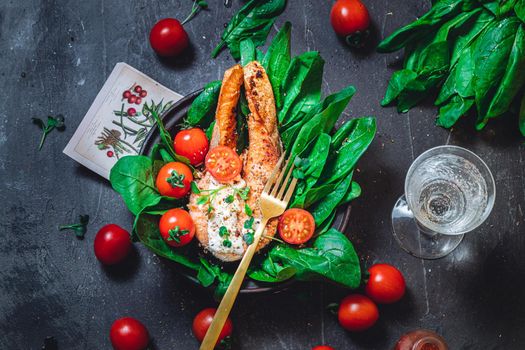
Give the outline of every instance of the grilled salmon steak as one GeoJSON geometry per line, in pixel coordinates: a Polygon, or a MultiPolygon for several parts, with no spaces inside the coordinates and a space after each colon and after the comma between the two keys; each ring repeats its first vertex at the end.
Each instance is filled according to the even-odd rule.
{"type": "MultiPolygon", "coordinates": [[[[235,261],[241,259],[250,241],[249,237],[256,229],[261,217],[259,201],[263,189],[271,173],[277,164],[282,151],[281,143],[278,131],[274,96],[270,82],[264,68],[255,60],[244,67],[237,65],[225,71],[215,117],[216,122],[210,142],[212,148],[216,146],[226,146],[236,151],[237,140],[236,127],[237,121],[236,108],[240,94],[240,87],[244,84],[250,114],[247,118],[248,138],[248,146],[241,155],[243,166],[240,176],[230,182],[224,183],[217,180],[205,170],[197,183],[200,193],[190,195],[189,210],[196,227],[196,236],[204,248],[222,261],[235,261]],[[202,196],[206,196],[203,201],[202,196]]],[[[257,250],[268,244],[270,240],[263,237],[274,237],[277,225],[277,219],[272,219],[268,223],[257,250]]]]}

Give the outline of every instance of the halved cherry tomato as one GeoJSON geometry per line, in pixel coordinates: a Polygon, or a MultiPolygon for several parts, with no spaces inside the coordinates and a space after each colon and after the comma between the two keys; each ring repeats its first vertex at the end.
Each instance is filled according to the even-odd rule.
{"type": "Polygon", "coordinates": [[[163,166],[158,173],[156,180],[156,187],[161,195],[176,198],[183,198],[190,190],[191,182],[193,181],[193,177],[191,169],[183,163],[179,162],[170,162],[163,166]]]}
{"type": "Polygon", "coordinates": [[[111,327],[110,332],[110,339],[114,349],[117,350],[142,350],[146,349],[149,343],[149,333],[145,326],[139,321],[131,317],[124,317],[115,321],[111,327]]]}
{"type": "Polygon", "coordinates": [[[308,241],[312,237],[315,230],[315,221],[312,215],[307,210],[296,208],[285,210],[280,218],[278,225],[279,234],[284,241],[291,244],[302,244],[308,241]]]}
{"type": "Polygon", "coordinates": [[[159,224],[159,228],[161,235],[167,244],[174,247],[180,247],[188,244],[194,236],[195,232],[195,226],[189,213],[183,209],[175,208],[168,211],[162,215],[159,224]]]}
{"type": "Polygon", "coordinates": [[[200,164],[203,162],[208,151],[209,143],[204,131],[198,128],[183,129],[177,133],[174,140],[174,148],[176,153],[189,159],[191,164],[195,166],[200,164]]]}
{"type": "Polygon", "coordinates": [[[325,345],[321,345],[319,346],[315,346],[315,347],[311,349],[313,350],[336,350],[333,347],[325,345]]]}
{"type": "Polygon", "coordinates": [[[341,326],[347,330],[356,332],[363,331],[371,327],[375,324],[379,317],[378,309],[375,303],[367,297],[359,294],[354,294],[346,297],[341,301],[338,312],[338,319],[341,326]]]}
{"type": "Polygon", "coordinates": [[[241,173],[242,167],[242,161],[235,151],[228,147],[224,146],[217,146],[209,151],[206,157],[205,162],[206,169],[208,170],[215,179],[221,182],[227,182],[233,180],[241,173]]]}
{"type": "Polygon", "coordinates": [[[370,275],[365,287],[365,291],[368,296],[377,303],[387,304],[396,302],[402,298],[405,292],[406,287],[405,280],[401,272],[393,266],[388,264],[376,264],[371,266],[368,271],[370,275]]]}
{"type": "MultiPolygon", "coordinates": [[[[194,318],[192,327],[193,333],[196,339],[200,342],[202,342],[217,310],[214,308],[206,308],[198,313],[194,318]]],[[[233,324],[230,318],[228,317],[221,331],[217,341],[217,344],[231,336],[233,329],[233,324]]]]}

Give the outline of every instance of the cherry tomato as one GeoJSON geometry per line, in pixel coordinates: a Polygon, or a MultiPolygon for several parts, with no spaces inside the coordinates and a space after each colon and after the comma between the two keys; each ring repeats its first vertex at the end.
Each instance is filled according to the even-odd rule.
{"type": "Polygon", "coordinates": [[[307,210],[296,208],[289,209],[284,212],[279,219],[278,228],[279,233],[282,239],[289,244],[302,244],[308,241],[313,236],[315,229],[315,221],[312,215],[307,210]]]}
{"type": "Polygon", "coordinates": [[[136,115],[136,109],[132,107],[131,107],[127,109],[127,113],[129,116],[133,116],[136,115]]]}
{"type": "Polygon", "coordinates": [[[183,163],[179,162],[170,162],[163,166],[158,173],[156,180],[156,187],[161,195],[176,198],[183,198],[190,190],[191,182],[193,181],[193,177],[191,169],[183,163]]]}
{"type": "MultiPolygon", "coordinates": [[[[192,329],[195,337],[199,342],[202,342],[217,310],[214,308],[206,308],[198,313],[195,317],[193,321],[192,329]]],[[[233,329],[233,324],[230,318],[228,317],[221,331],[217,341],[217,344],[226,338],[231,336],[233,329]]]]}
{"type": "Polygon", "coordinates": [[[209,151],[205,159],[205,164],[206,168],[216,180],[223,182],[227,182],[232,180],[240,174],[242,169],[242,161],[235,151],[228,147],[224,146],[217,146],[209,151]]]}
{"type": "Polygon", "coordinates": [[[142,91],[142,87],[140,85],[136,85],[134,89],[134,90],[136,93],[140,93],[142,91]]]}
{"type": "Polygon", "coordinates": [[[153,49],[158,55],[167,57],[172,56],[176,56],[189,46],[189,37],[182,25],[177,19],[171,18],[165,18],[157,22],[152,29],[149,36],[150,44],[153,49]]]}
{"type": "Polygon", "coordinates": [[[123,97],[124,99],[128,99],[131,95],[131,92],[128,90],[127,90],[123,92],[123,97]]]}
{"type": "Polygon", "coordinates": [[[114,224],[108,224],[101,228],[96,235],[94,242],[94,251],[96,256],[99,261],[106,265],[113,265],[123,260],[128,254],[131,247],[130,234],[125,230],[119,226],[114,224]]]}
{"type": "Polygon", "coordinates": [[[110,339],[114,349],[117,350],[142,350],[146,349],[149,343],[149,333],[145,326],[139,321],[131,317],[124,317],[115,321],[111,327],[110,332],[110,339]]]}
{"type": "Polygon", "coordinates": [[[188,244],[194,236],[195,232],[195,227],[192,218],[188,212],[179,208],[172,209],[163,214],[159,223],[159,227],[161,235],[168,245],[175,247],[180,247],[188,244]]]}
{"type": "Polygon", "coordinates": [[[365,287],[366,294],[373,300],[378,303],[388,304],[399,301],[404,295],[406,287],[405,280],[401,272],[393,266],[388,264],[376,264],[371,266],[368,271],[370,275],[365,287]]]}
{"type": "Polygon", "coordinates": [[[336,350],[333,347],[325,345],[321,345],[319,346],[315,346],[315,347],[311,349],[313,350],[336,350]]]}
{"type": "Polygon", "coordinates": [[[338,312],[338,319],[341,326],[347,330],[356,332],[363,331],[373,326],[379,318],[379,313],[377,307],[372,300],[365,296],[357,294],[353,294],[346,297],[341,301],[338,312]]]}
{"type": "Polygon", "coordinates": [[[191,164],[195,166],[200,165],[204,160],[209,147],[209,143],[205,133],[201,129],[197,128],[192,128],[179,131],[176,135],[174,141],[174,148],[176,153],[189,159],[191,164]]]}
{"type": "Polygon", "coordinates": [[[331,9],[330,20],[334,31],[339,35],[346,38],[346,40],[350,45],[361,46],[363,38],[361,36],[365,35],[370,23],[369,13],[365,5],[359,0],[337,0],[331,9]]]}

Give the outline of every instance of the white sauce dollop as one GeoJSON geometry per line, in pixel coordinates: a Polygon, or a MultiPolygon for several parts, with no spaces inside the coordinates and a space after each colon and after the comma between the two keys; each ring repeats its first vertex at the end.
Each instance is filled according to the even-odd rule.
{"type": "Polygon", "coordinates": [[[220,253],[230,253],[238,255],[244,254],[243,234],[239,232],[238,215],[244,208],[244,201],[236,195],[234,189],[241,189],[246,187],[246,183],[243,179],[232,184],[224,184],[220,183],[211,177],[209,190],[222,188],[211,201],[213,209],[209,215],[208,220],[208,235],[209,243],[208,248],[211,252],[220,253]],[[222,226],[226,227],[229,233],[229,237],[220,237],[220,229],[222,226]],[[226,238],[231,242],[231,248],[223,245],[226,238]],[[234,199],[231,203],[227,203],[226,198],[232,195],[234,199]]]}

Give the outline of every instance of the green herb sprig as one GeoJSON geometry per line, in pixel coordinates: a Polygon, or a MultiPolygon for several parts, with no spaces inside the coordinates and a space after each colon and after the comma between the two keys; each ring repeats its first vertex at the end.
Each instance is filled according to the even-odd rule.
{"type": "Polygon", "coordinates": [[[41,150],[42,147],[48,134],[54,129],[61,131],[65,130],[64,116],[60,114],[54,117],[52,116],[47,116],[47,123],[42,120],[43,119],[37,118],[32,118],[33,123],[39,126],[43,133],[37,150],[41,150]]]}
{"type": "Polygon", "coordinates": [[[87,230],[87,226],[89,222],[89,215],[79,215],[79,223],[72,224],[66,225],[62,225],[58,228],[60,231],[65,230],[74,230],[76,237],[80,239],[83,239],[87,230]]]}
{"type": "Polygon", "coordinates": [[[200,10],[209,8],[208,7],[208,3],[206,1],[202,0],[194,0],[193,3],[192,8],[190,14],[180,23],[183,25],[191,20],[200,10]]]}

